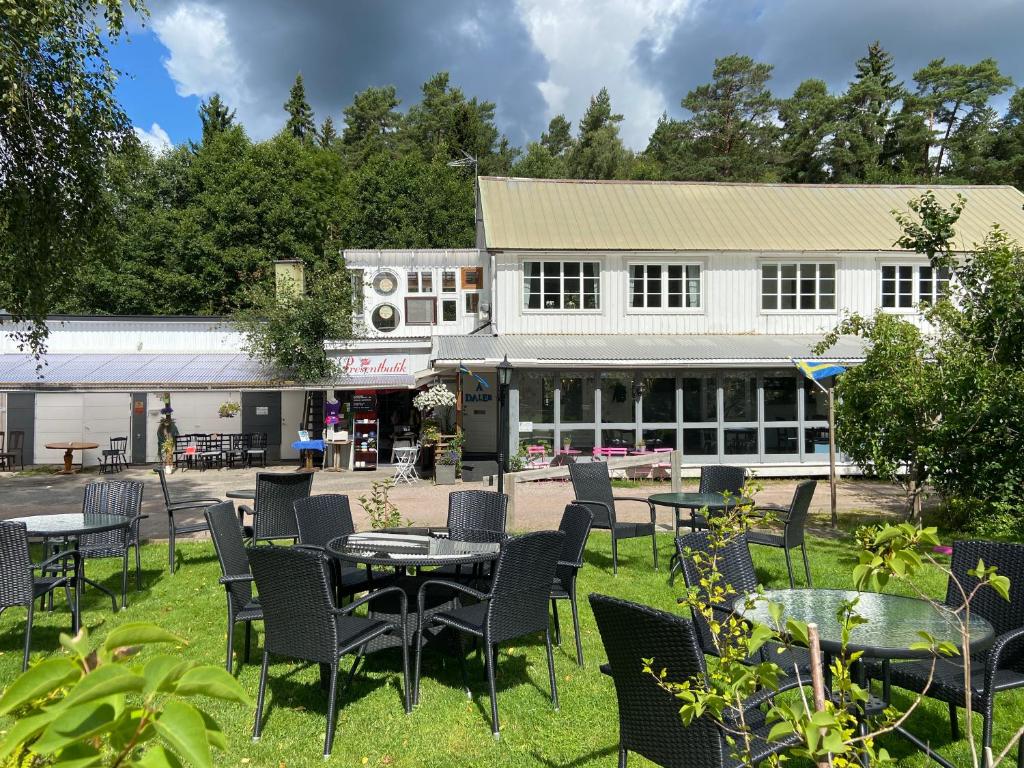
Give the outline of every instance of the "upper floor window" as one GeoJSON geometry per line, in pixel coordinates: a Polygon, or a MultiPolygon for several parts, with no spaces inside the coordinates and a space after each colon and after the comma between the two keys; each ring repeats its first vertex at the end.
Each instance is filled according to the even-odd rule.
{"type": "Polygon", "coordinates": [[[361,269],[353,269],[349,271],[351,282],[351,298],[352,308],[354,313],[362,313],[364,309],[364,293],[366,285],[365,270],[361,269]]]}
{"type": "Polygon", "coordinates": [[[881,273],[882,277],[882,308],[909,309],[920,303],[932,304],[947,294],[950,275],[949,268],[936,269],[929,265],[914,266],[910,265],[883,265],[881,273]]]}
{"type": "Polygon", "coordinates": [[[698,264],[634,264],[629,266],[629,306],[633,309],[696,309],[701,307],[701,270],[698,264]]]}
{"type": "Polygon", "coordinates": [[[830,263],[805,263],[762,263],[761,272],[762,285],[761,290],[762,301],[761,306],[762,310],[835,310],[835,265],[830,263]]]}
{"type": "Polygon", "coordinates": [[[442,271],[442,292],[449,293],[456,292],[457,288],[456,272],[449,270],[442,271]]]}
{"type": "Polygon", "coordinates": [[[423,297],[405,298],[406,325],[431,325],[436,324],[436,304],[434,298],[423,297]]]}
{"type": "Polygon", "coordinates": [[[432,278],[432,272],[426,271],[421,272],[411,271],[408,274],[407,289],[408,293],[433,293],[432,278]]]}
{"type": "Polygon", "coordinates": [[[553,261],[524,261],[524,310],[596,310],[600,308],[600,266],[599,262],[553,261]]]}

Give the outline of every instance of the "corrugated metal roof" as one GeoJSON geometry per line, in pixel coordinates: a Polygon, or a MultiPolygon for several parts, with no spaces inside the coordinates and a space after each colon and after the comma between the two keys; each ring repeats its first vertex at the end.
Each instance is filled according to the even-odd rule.
{"type": "Polygon", "coordinates": [[[759,364],[786,363],[793,357],[815,357],[828,360],[860,360],[863,356],[863,342],[855,337],[844,337],[824,356],[813,356],[810,351],[821,339],[820,335],[678,335],[652,336],[615,335],[505,335],[491,336],[437,337],[434,358],[438,364],[477,361],[496,363],[506,356],[512,364],[535,363],[547,364],[566,363],[666,363],[689,364],[750,362],[759,364]]]}
{"type": "MultiPolygon", "coordinates": [[[[811,185],[553,180],[483,177],[479,179],[486,248],[536,250],[762,251],[895,251],[900,231],[891,213],[892,209],[907,210],[907,201],[919,196],[930,187],[906,185],[811,185]]],[[[969,201],[958,224],[958,246],[966,250],[982,240],[995,222],[1013,237],[1024,242],[1024,194],[1010,186],[932,186],[938,200],[947,206],[959,192],[969,201]]]]}

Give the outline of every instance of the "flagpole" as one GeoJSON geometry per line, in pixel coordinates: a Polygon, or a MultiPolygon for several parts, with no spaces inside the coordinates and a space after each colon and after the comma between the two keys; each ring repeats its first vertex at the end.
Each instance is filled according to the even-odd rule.
{"type": "Polygon", "coordinates": [[[836,464],[835,428],[834,405],[834,379],[833,385],[827,389],[828,401],[829,456],[831,515],[831,523],[833,528],[837,527],[837,499],[836,464]]]}
{"type": "Polygon", "coordinates": [[[463,367],[461,361],[456,370],[456,431],[456,435],[461,435],[463,423],[463,398],[462,383],[463,375],[462,371],[463,367]]]}

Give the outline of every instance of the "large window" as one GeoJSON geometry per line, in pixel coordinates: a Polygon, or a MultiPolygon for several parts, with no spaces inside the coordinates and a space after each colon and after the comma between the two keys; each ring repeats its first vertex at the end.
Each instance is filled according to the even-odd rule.
{"type": "Polygon", "coordinates": [[[803,262],[801,263],[763,263],[761,268],[762,290],[761,310],[776,311],[821,310],[835,310],[836,302],[835,264],[803,262]]]}
{"type": "Polygon", "coordinates": [[[407,289],[408,293],[433,293],[432,276],[432,272],[426,271],[419,272],[415,271],[410,271],[407,277],[407,289]]]}
{"type": "Polygon", "coordinates": [[[524,263],[524,290],[523,307],[527,310],[598,310],[600,306],[600,266],[598,262],[529,261],[524,263]]]}
{"type": "Polygon", "coordinates": [[[555,374],[549,372],[529,371],[518,377],[519,403],[519,420],[525,422],[538,422],[544,424],[555,424],[555,394],[556,378],[555,374]]]}
{"type": "Polygon", "coordinates": [[[609,372],[601,374],[601,421],[606,424],[617,423],[634,422],[636,418],[635,406],[636,402],[633,395],[633,375],[622,372],[609,372]]]}
{"type": "Polygon", "coordinates": [[[699,309],[701,305],[701,270],[698,264],[634,264],[629,266],[629,305],[631,309],[699,309]]]}
{"type": "Polygon", "coordinates": [[[436,324],[436,303],[434,298],[430,297],[425,297],[421,298],[405,298],[406,325],[431,325],[436,324]]]}
{"type": "Polygon", "coordinates": [[[933,304],[947,293],[950,276],[949,268],[936,269],[929,265],[883,265],[881,269],[881,291],[882,307],[890,309],[910,309],[921,303],[933,304]]]}

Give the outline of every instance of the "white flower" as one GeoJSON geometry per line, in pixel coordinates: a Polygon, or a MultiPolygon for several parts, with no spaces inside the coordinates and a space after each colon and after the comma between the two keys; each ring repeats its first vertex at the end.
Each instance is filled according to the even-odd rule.
{"type": "Polygon", "coordinates": [[[414,406],[423,413],[438,408],[453,407],[456,402],[455,394],[442,384],[435,384],[434,386],[416,395],[413,400],[414,406]]]}

